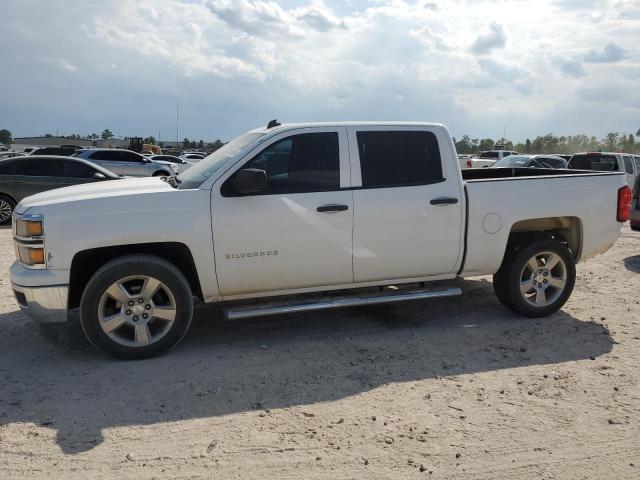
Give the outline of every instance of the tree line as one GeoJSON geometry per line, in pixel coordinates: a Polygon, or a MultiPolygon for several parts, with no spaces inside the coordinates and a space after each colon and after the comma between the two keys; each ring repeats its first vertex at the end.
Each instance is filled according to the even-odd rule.
{"type": "MultiPolygon", "coordinates": [[[[194,139],[184,138],[182,142],[182,148],[190,148],[211,151],[215,151],[221,147],[226,143],[218,139],[213,142],[204,142],[201,138],[198,142],[194,139]]],[[[59,138],[96,140],[100,139],[107,140],[115,136],[110,129],[105,129],[100,134],[94,133],[83,136],[79,134],[60,135],[59,138]]],[[[8,145],[13,142],[12,132],[7,129],[0,129],[0,144],[8,145]]],[[[153,136],[143,138],[143,143],[148,144],[157,145],[161,147],[165,147],[165,142],[159,141],[153,136]]],[[[43,137],[48,138],[54,137],[52,133],[46,133],[43,137]]]]}
{"type": "Polygon", "coordinates": [[[495,140],[490,138],[478,139],[472,139],[468,134],[459,139],[453,138],[458,154],[473,154],[483,151],[492,149],[497,145],[503,145],[505,149],[530,154],[572,154],[577,152],[594,151],[621,151],[627,153],[640,153],[640,128],[635,134],[629,133],[610,132],[602,139],[592,136],[581,134],[566,136],[556,136],[550,133],[543,136],[538,136],[532,140],[527,138],[525,142],[513,143],[510,139],[502,138],[495,140]]]}
{"type": "MultiPolygon", "coordinates": [[[[524,142],[514,143],[510,140],[505,138],[494,139],[488,138],[481,139],[473,138],[466,134],[459,140],[453,139],[458,153],[463,154],[473,154],[483,151],[492,149],[497,145],[503,145],[505,149],[517,151],[521,153],[540,154],[569,154],[586,151],[620,151],[628,153],[640,153],[640,128],[635,134],[629,133],[610,132],[602,139],[581,134],[566,136],[556,136],[550,133],[543,136],[538,136],[532,140],[528,139],[524,142]]],[[[213,152],[225,144],[219,139],[213,142],[205,143],[202,139],[198,141],[194,139],[184,138],[182,142],[182,148],[196,148],[213,152]]],[[[78,134],[66,135],[61,137],[72,139],[88,139],[92,140],[113,138],[114,136],[110,129],[105,129],[100,134],[94,133],[84,136],[78,134]]],[[[9,145],[12,141],[12,133],[6,129],[0,129],[0,144],[9,145]]],[[[143,139],[144,143],[155,144],[163,147],[165,142],[158,142],[152,135],[143,139]]],[[[44,137],[53,137],[48,132],[44,137]]]]}

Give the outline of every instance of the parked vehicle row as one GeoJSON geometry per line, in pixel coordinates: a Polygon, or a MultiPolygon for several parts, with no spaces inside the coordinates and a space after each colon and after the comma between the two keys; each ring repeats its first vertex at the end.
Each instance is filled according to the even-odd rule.
{"type": "Polygon", "coordinates": [[[449,132],[443,125],[418,123],[335,123],[283,125],[272,123],[240,136],[176,177],[127,179],[76,186],[32,196],[21,201],[14,215],[14,239],[18,258],[11,268],[12,287],[20,307],[37,322],[66,322],[69,310],[79,309],[82,330],[96,349],[120,358],[139,358],[157,355],[179,342],[190,326],[195,299],[220,305],[229,319],[359,305],[364,305],[461,295],[459,286],[425,286],[423,282],[493,274],[496,296],[506,307],[524,316],[539,317],[555,313],[568,299],[575,283],[575,264],[608,250],[616,241],[629,214],[631,194],[623,173],[512,167],[460,170],[449,132]]]}
{"type": "Polygon", "coordinates": [[[547,168],[562,169],[567,168],[568,162],[561,157],[550,155],[510,155],[499,160],[490,167],[491,168],[517,167],[522,168],[547,168]]]}
{"type": "Polygon", "coordinates": [[[148,157],[155,162],[168,162],[176,165],[178,173],[181,173],[193,165],[193,163],[184,159],[184,158],[168,155],[162,154],[164,155],[153,155],[148,157]]]}
{"type": "Polygon", "coordinates": [[[118,175],[135,176],[141,177],[146,176],[166,176],[175,175],[179,170],[176,164],[172,162],[160,160],[152,160],[136,152],[121,149],[94,148],[77,150],[72,156],[85,159],[110,170],[118,175]]]}
{"type": "Polygon", "coordinates": [[[460,169],[472,168],[486,168],[492,166],[495,162],[511,155],[518,155],[518,152],[499,149],[495,149],[497,150],[482,151],[477,156],[469,155],[463,157],[459,155],[460,169]]]}

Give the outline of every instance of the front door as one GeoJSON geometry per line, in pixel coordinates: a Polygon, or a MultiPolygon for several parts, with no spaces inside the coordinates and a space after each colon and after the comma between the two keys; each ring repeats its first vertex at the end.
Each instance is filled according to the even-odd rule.
{"type": "Polygon", "coordinates": [[[354,192],[354,282],[365,282],[438,276],[455,274],[461,262],[464,200],[461,196],[460,175],[457,160],[453,154],[442,158],[440,144],[443,152],[451,152],[447,133],[441,128],[379,126],[381,127],[349,127],[349,140],[354,192]]]}
{"type": "Polygon", "coordinates": [[[257,293],[346,284],[353,283],[352,251],[353,201],[349,183],[349,162],[345,128],[314,128],[283,132],[259,146],[214,185],[212,195],[213,232],[217,277],[222,295],[226,297],[257,293]],[[267,190],[255,195],[237,195],[232,188],[233,175],[241,168],[259,169],[266,171],[268,182],[267,190]]]}

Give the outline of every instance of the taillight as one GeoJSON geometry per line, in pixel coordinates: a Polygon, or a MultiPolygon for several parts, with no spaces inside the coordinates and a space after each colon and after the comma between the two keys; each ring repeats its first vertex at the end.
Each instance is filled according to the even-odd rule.
{"type": "Polygon", "coordinates": [[[628,185],[623,187],[618,190],[617,217],[617,222],[625,222],[629,220],[630,216],[631,205],[632,191],[628,185]]]}
{"type": "Polygon", "coordinates": [[[468,159],[467,162],[467,166],[468,168],[472,168],[473,167],[472,160],[468,159]]]}

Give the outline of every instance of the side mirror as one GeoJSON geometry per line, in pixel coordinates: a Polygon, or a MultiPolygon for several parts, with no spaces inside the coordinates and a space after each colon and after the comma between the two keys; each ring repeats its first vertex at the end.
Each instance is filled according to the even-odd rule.
{"type": "Polygon", "coordinates": [[[260,193],[267,190],[267,176],[265,170],[257,169],[241,169],[232,177],[231,185],[234,193],[242,195],[260,193]]]}
{"type": "Polygon", "coordinates": [[[103,174],[99,172],[94,172],[93,174],[93,178],[97,180],[102,180],[106,179],[106,176],[103,174]]]}

